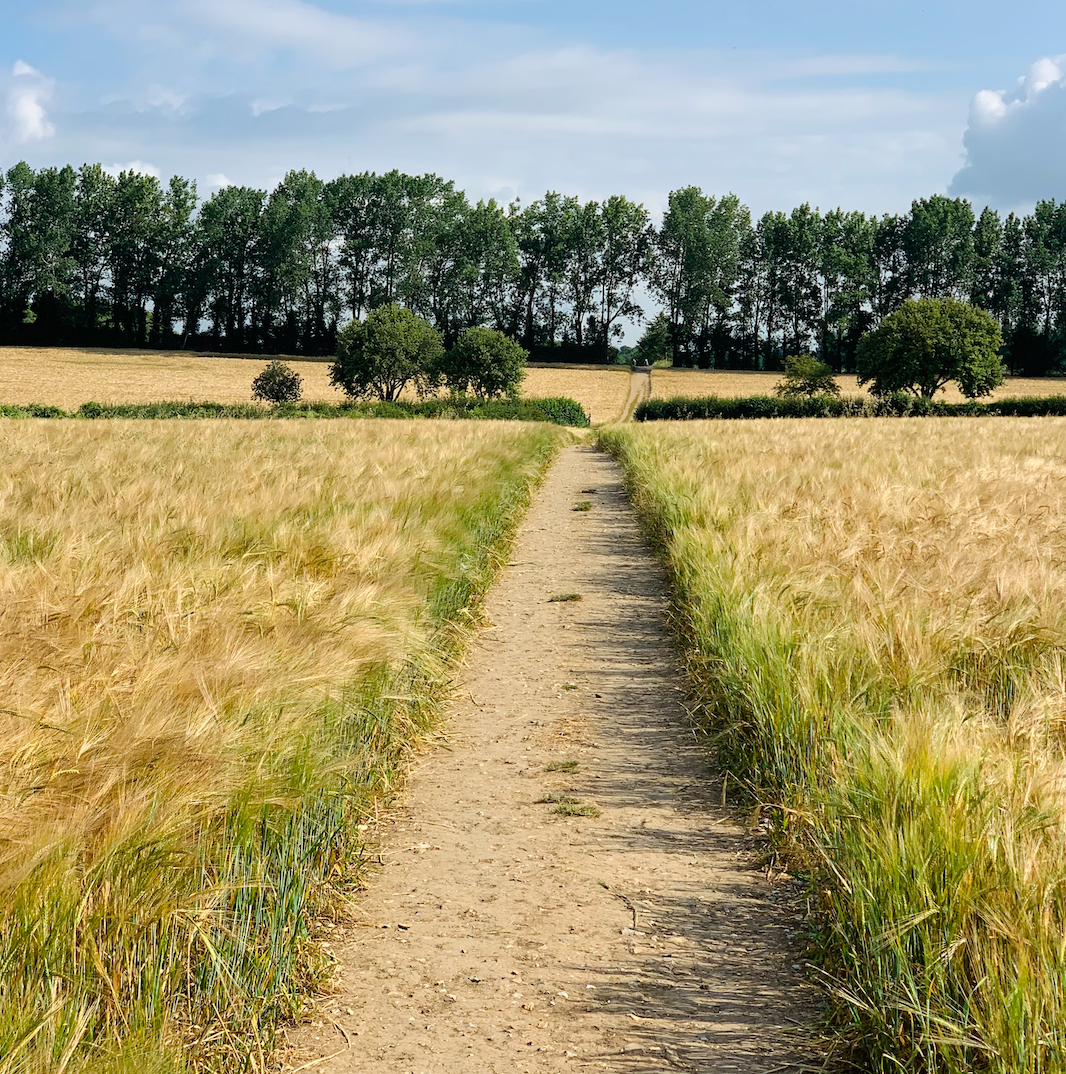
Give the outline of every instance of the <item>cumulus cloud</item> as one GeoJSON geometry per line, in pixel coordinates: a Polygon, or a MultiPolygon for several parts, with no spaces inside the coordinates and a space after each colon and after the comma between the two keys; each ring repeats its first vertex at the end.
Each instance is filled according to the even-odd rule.
{"type": "Polygon", "coordinates": [[[220,190],[235,185],[224,173],[219,172],[206,175],[207,184],[210,189],[220,190]]]}
{"type": "Polygon", "coordinates": [[[50,122],[45,106],[51,97],[54,86],[53,81],[21,59],[14,64],[7,93],[6,112],[9,123],[8,136],[16,143],[38,142],[52,137],[55,133],[55,126],[50,122]]]}
{"type": "Polygon", "coordinates": [[[105,173],[112,177],[116,178],[124,172],[130,172],[159,179],[162,175],[161,169],[153,164],[138,160],[134,160],[126,163],[115,163],[103,169],[105,173]]]}
{"type": "Polygon", "coordinates": [[[1024,206],[1045,198],[1066,199],[1066,55],[1042,58],[1009,91],[983,90],[975,95],[970,107],[968,125],[964,138],[966,157],[964,165],[951,182],[951,193],[989,200],[1004,207],[1024,206]]]}

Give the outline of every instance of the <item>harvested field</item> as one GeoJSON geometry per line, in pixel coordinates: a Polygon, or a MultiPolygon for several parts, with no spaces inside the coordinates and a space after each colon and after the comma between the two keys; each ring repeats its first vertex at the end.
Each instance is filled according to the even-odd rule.
{"type": "Polygon", "coordinates": [[[813,948],[837,1003],[837,1026],[863,1069],[1048,1074],[1066,1069],[1066,634],[1066,420],[994,418],[960,424],[933,419],[670,423],[606,430],[600,440],[625,462],[638,507],[666,547],[700,716],[713,733],[733,785],[744,789],[772,830],[780,855],[812,874],[811,905],[815,908],[813,948]]]}
{"type": "Polygon", "coordinates": [[[517,517],[562,437],[553,426],[464,422],[220,422],[0,422],[0,932],[0,1054],[5,1074],[158,1069],[152,1059],[168,1041],[185,1041],[191,1061],[261,1071],[278,1018],[298,1005],[300,988],[320,979],[326,959],[310,941],[309,914],[329,911],[336,881],[351,880],[360,861],[360,822],[401,776],[408,750],[431,730],[447,667],[466,636],[470,605],[486,587],[517,517]]]}
{"type": "MultiPolygon", "coordinates": [[[[0,347],[0,403],[19,404],[41,403],[74,410],[87,401],[114,403],[143,403],[167,400],[185,400],[235,403],[251,401],[251,383],[269,358],[228,358],[173,351],[115,351],[66,348],[36,348],[0,347]]],[[[627,367],[585,369],[529,368],[522,393],[537,398],[568,396],[577,400],[591,414],[594,424],[620,419],[629,388],[627,367]]],[[[342,402],[345,395],[329,384],[329,362],[290,360],[303,379],[304,398],[314,401],[342,402]]]]}
{"type": "MultiPolygon", "coordinates": [[[[652,373],[652,398],[666,399],[678,396],[696,397],[713,395],[728,398],[773,394],[774,387],[782,378],[781,372],[763,372],[712,370],[654,369],[652,373]]],[[[1009,377],[992,395],[991,399],[1027,396],[1042,396],[1066,394],[1066,377],[1026,378],[1009,377]]],[[[868,394],[865,388],[859,388],[853,375],[843,375],[835,378],[843,395],[861,395],[868,394]]],[[[964,402],[965,398],[954,384],[950,384],[935,397],[948,402],[964,402]]]]}

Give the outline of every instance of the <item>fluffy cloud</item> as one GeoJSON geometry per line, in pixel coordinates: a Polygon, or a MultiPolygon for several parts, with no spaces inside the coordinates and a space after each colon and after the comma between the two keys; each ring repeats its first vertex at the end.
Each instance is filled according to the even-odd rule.
{"type": "Polygon", "coordinates": [[[622,191],[660,209],[670,188],[694,182],[715,193],[735,189],[756,211],[804,201],[881,211],[904,208],[916,194],[941,189],[959,160],[959,114],[967,95],[912,87],[913,62],[893,56],[696,49],[609,48],[570,43],[508,20],[491,25],[436,6],[420,5],[415,17],[404,4],[345,4],[361,16],[329,10],[317,0],[69,0],[71,27],[94,40],[94,55],[111,58],[107,79],[87,94],[84,87],[64,86],[54,120],[63,135],[34,155],[39,163],[142,159],[198,180],[204,191],[232,182],[269,186],[291,168],[310,167],[323,176],[366,169],[432,171],[454,179],[472,196],[535,198],[549,187],[592,198],[622,191]]]}
{"type": "Polygon", "coordinates": [[[42,141],[55,135],[55,126],[50,122],[45,106],[53,93],[54,83],[40,72],[19,59],[14,65],[7,92],[6,112],[9,123],[7,134],[11,141],[19,144],[42,141]]]}
{"type": "Polygon", "coordinates": [[[123,172],[130,172],[158,179],[163,175],[160,168],[152,164],[139,160],[134,160],[126,163],[116,163],[104,168],[104,172],[114,178],[118,178],[123,172]]]}
{"type": "Polygon", "coordinates": [[[963,168],[955,175],[950,188],[954,194],[967,195],[1009,208],[1025,206],[1044,198],[1066,199],[1066,55],[1038,60],[1011,91],[982,90],[972,100],[964,142],[966,158],[963,168]]]}

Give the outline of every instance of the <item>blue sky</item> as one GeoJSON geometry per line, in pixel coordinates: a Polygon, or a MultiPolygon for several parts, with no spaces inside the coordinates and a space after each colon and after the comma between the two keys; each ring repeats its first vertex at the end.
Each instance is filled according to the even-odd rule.
{"type": "Polygon", "coordinates": [[[202,193],[229,182],[271,186],[290,168],[309,167],[328,178],[342,171],[402,169],[451,177],[472,196],[532,199],[550,188],[593,198],[621,191],[659,210],[671,188],[694,182],[710,192],[734,191],[757,212],[809,202],[878,212],[903,210],[913,198],[938,191],[964,194],[1004,209],[1027,206],[1040,197],[1066,198],[1066,5],[1041,0],[1024,4],[841,0],[704,2],[614,0],[378,0],[38,0],[31,4],[0,0],[0,165],[24,159],[35,165],[89,161],[195,177],[202,193]]]}

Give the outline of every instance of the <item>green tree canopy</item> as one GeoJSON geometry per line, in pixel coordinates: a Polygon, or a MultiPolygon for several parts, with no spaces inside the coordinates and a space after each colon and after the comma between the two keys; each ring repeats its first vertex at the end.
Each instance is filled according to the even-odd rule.
{"type": "Polygon", "coordinates": [[[352,398],[375,398],[393,402],[409,384],[414,384],[422,394],[432,383],[444,349],[440,334],[435,328],[406,308],[391,304],[374,309],[363,322],[352,322],[338,333],[336,358],[330,370],[330,381],[352,398]]]}
{"type": "Polygon", "coordinates": [[[660,313],[651,322],[639,341],[635,350],[635,356],[639,364],[653,365],[655,362],[670,359],[672,354],[672,346],[671,327],[664,313],[660,313]]]}
{"type": "Polygon", "coordinates": [[[775,387],[775,394],[782,397],[810,397],[828,395],[839,395],[840,389],[834,378],[834,372],[831,366],[808,354],[794,356],[784,358],[784,377],[775,387]]]}
{"type": "Polygon", "coordinates": [[[470,392],[480,398],[493,398],[501,396],[517,397],[521,382],[525,375],[526,351],[513,340],[499,331],[482,327],[472,327],[461,333],[454,347],[441,359],[440,370],[450,390],[457,392],[470,392]]]}
{"type": "Polygon", "coordinates": [[[870,383],[875,396],[903,392],[930,398],[948,382],[955,381],[965,396],[975,398],[988,394],[1003,381],[1005,372],[999,353],[1003,342],[999,325],[987,311],[951,298],[907,300],[859,343],[857,354],[857,371],[860,384],[870,383]]]}

